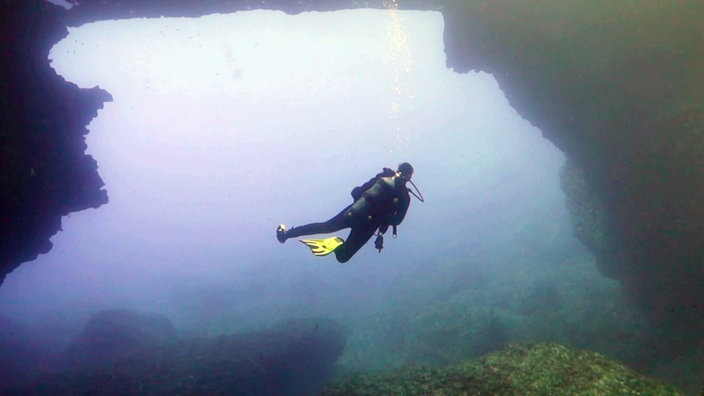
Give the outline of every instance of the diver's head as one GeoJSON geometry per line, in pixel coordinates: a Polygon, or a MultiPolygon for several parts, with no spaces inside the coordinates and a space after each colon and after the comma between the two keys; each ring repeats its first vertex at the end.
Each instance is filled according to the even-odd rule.
{"type": "Polygon", "coordinates": [[[408,163],[404,162],[400,164],[399,165],[397,169],[397,174],[402,178],[406,180],[410,180],[413,174],[414,170],[412,166],[408,163]]]}

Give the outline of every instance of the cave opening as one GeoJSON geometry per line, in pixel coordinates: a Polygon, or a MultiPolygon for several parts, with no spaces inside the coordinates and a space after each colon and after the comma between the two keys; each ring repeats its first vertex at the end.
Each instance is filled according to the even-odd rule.
{"type": "Polygon", "coordinates": [[[544,287],[572,302],[577,298],[568,285],[579,277],[608,290],[595,305],[607,305],[619,287],[597,275],[591,256],[573,237],[558,174],[565,157],[512,109],[491,75],[484,73],[455,74],[444,65],[442,14],[435,12],[380,10],[352,10],[323,13],[312,12],[293,16],[273,11],[254,11],[190,18],[138,19],[94,22],[71,30],[69,36],[52,48],[49,61],[59,75],[83,88],[99,86],[114,96],[89,126],[87,153],[96,158],[111,201],[100,209],[71,214],[53,239],[54,250],[9,275],[0,291],[0,307],[9,316],[45,325],[48,313],[82,320],[95,310],[114,307],[163,312],[181,329],[208,335],[256,328],[287,316],[323,315],[346,321],[367,316],[389,297],[389,291],[414,290],[407,298],[426,307],[445,299],[460,303],[470,295],[491,309],[516,311],[535,310],[510,300],[512,294],[545,296],[534,289],[544,287]],[[386,166],[392,167],[405,160],[416,166],[415,180],[428,202],[414,202],[397,238],[380,254],[367,246],[345,267],[315,259],[301,246],[278,245],[273,229],[281,222],[296,224],[327,219],[348,203],[348,192],[386,166]],[[482,279],[498,283],[496,290],[481,290],[482,279]]]}

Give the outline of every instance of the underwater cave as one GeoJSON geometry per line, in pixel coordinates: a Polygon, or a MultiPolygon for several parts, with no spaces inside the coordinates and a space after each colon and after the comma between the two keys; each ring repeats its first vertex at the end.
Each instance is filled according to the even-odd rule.
{"type": "MultiPolygon", "coordinates": [[[[607,354],[645,373],[666,378],[692,393],[700,384],[700,374],[678,368],[678,359],[696,367],[701,313],[702,214],[701,73],[704,55],[696,42],[703,7],[695,2],[637,7],[599,2],[565,7],[551,0],[531,7],[518,3],[300,1],[296,2],[82,2],[66,9],[38,1],[12,7],[3,27],[17,39],[3,42],[3,98],[2,213],[2,261],[4,274],[34,258],[6,278],[0,292],[3,317],[32,317],[25,326],[62,306],[77,323],[97,310],[116,306],[167,313],[179,328],[206,335],[257,330],[279,319],[322,314],[347,325],[361,321],[339,363],[350,370],[374,366],[387,368],[414,361],[447,364],[501,347],[491,333],[510,341],[555,341],[607,354]],[[303,222],[337,213],[350,189],[382,168],[407,160],[417,166],[416,180],[430,202],[413,204],[399,236],[381,254],[366,248],[344,270],[316,272],[304,251],[276,244],[272,227],[282,221],[303,222]],[[401,325],[404,343],[381,343],[391,322],[401,325]],[[445,339],[449,345],[425,344],[430,339],[445,339]],[[415,306],[415,315],[398,306],[415,306]],[[366,357],[355,351],[376,349],[366,357]],[[550,295],[548,304],[535,300],[550,295]]],[[[57,324],[69,334],[78,332],[78,324],[57,324]]]]}

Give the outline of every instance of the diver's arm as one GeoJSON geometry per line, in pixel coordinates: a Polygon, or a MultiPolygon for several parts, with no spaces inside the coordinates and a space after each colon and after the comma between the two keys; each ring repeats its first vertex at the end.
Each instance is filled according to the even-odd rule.
{"type": "Polygon", "coordinates": [[[410,198],[409,194],[407,190],[404,185],[404,192],[400,194],[397,194],[395,198],[399,200],[395,203],[395,212],[389,216],[389,220],[388,224],[394,226],[398,226],[404,219],[409,207],[410,203],[410,198]]]}

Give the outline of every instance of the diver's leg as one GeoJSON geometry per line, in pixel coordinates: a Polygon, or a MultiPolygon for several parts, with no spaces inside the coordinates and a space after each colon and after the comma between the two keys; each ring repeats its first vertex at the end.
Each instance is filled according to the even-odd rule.
{"type": "Polygon", "coordinates": [[[350,205],[335,216],[325,222],[319,223],[313,223],[291,228],[291,229],[285,231],[284,241],[289,238],[293,238],[306,235],[321,234],[331,233],[351,226],[350,221],[350,216],[346,215],[351,205],[350,205]]]}
{"type": "Polygon", "coordinates": [[[345,263],[368,241],[378,228],[377,224],[370,224],[363,226],[353,227],[347,240],[341,245],[334,250],[338,262],[345,263]]]}

